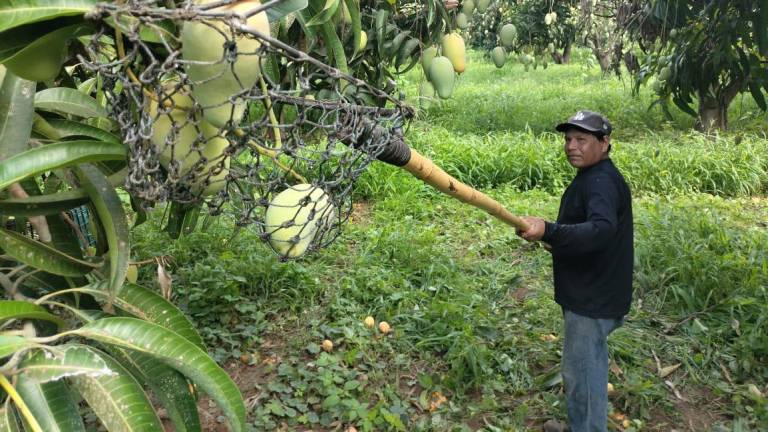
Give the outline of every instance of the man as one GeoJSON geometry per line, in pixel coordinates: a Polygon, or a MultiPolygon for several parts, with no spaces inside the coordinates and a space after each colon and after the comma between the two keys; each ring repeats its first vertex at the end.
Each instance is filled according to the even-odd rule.
{"type": "MultiPolygon", "coordinates": [[[[609,157],[612,126],[603,115],[589,111],[579,111],[566,122],[557,125],[556,130],[565,134],[564,149],[569,163],[579,171],[562,196],[557,222],[549,222],[537,217],[524,217],[531,227],[525,231],[518,231],[518,235],[529,241],[542,241],[548,244],[553,260],[555,300],[563,309],[565,331],[561,367],[566,396],[569,426],[572,432],[602,432],[607,430],[607,399],[608,365],[607,336],[621,325],[630,308],[632,288],[633,244],[633,222],[630,190],[622,176],[609,157]]],[[[544,426],[545,432],[569,431],[566,426],[554,421],[548,421],[544,426]]]]}

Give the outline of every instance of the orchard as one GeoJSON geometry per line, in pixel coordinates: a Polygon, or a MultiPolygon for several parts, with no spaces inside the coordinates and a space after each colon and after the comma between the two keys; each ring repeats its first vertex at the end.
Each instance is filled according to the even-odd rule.
{"type": "Polygon", "coordinates": [[[631,189],[635,231],[631,311],[609,339],[608,431],[740,431],[768,429],[768,230],[768,105],[768,6],[764,1],[604,0],[118,0],[6,0],[0,4],[0,285],[5,296],[0,301],[0,430],[49,431],[495,431],[542,430],[547,419],[567,421],[567,390],[560,372],[565,334],[562,308],[553,299],[552,245],[518,237],[535,226],[528,214],[556,221],[561,197],[577,172],[563,153],[563,137],[554,127],[582,109],[600,111],[613,123],[610,156],[631,189]]]}

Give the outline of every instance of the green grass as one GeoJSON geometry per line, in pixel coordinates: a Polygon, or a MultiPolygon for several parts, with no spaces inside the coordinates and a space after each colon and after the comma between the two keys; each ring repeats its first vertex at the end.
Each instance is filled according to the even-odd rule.
{"type": "MultiPolygon", "coordinates": [[[[546,251],[521,241],[511,229],[482,212],[438,193],[401,170],[375,163],[360,180],[355,196],[362,208],[333,246],[300,261],[279,263],[254,232],[244,229],[233,237],[230,223],[222,218],[174,244],[159,232],[159,214],[134,232],[136,259],[169,253],[176,258],[174,299],[196,321],[212,353],[222,362],[252,352],[262,381],[246,385],[244,394],[258,398],[248,417],[255,430],[277,430],[282,423],[290,430],[333,430],[336,425],[357,425],[358,429],[426,431],[478,430],[495,431],[536,430],[546,417],[564,417],[563,397],[557,375],[562,321],[560,309],[552,300],[550,257],[546,251]],[[395,332],[384,338],[362,326],[366,314],[391,323],[395,332]],[[320,353],[319,344],[325,337],[334,340],[334,353],[320,353]],[[430,399],[437,392],[448,400],[430,411],[430,399]],[[261,361],[275,355],[280,363],[261,361]]],[[[604,111],[616,125],[613,157],[633,187],[636,228],[635,301],[626,325],[611,336],[611,356],[623,373],[610,375],[617,392],[611,399],[613,410],[630,416],[634,431],[687,430],[689,419],[697,430],[709,430],[718,423],[732,430],[768,429],[768,403],[747,391],[751,383],[766,391],[768,352],[768,248],[766,192],[768,142],[759,125],[767,119],[748,102],[739,102],[730,110],[734,130],[711,138],[690,131],[692,120],[677,111],[673,122],[666,122],[646,94],[630,95],[630,84],[572,64],[525,74],[517,64],[498,70],[473,53],[468,73],[462,76],[454,98],[422,114],[407,133],[407,141],[458,178],[487,192],[515,213],[555,218],[561,192],[574,173],[562,156],[560,138],[550,128],[580,107],[604,111]],[[656,368],[680,363],[681,369],[662,379],[656,368]],[[678,400],[665,380],[672,384],[688,402],[678,400]]],[[[416,86],[418,75],[413,73],[401,79],[408,90],[416,86]]],[[[143,268],[141,278],[151,286],[153,268],[143,268]]]]}

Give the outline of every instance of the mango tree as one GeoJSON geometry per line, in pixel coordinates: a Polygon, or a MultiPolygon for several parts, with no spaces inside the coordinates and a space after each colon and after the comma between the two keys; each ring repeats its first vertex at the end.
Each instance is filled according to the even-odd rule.
{"type": "Polygon", "coordinates": [[[511,16],[511,22],[517,27],[518,50],[533,55],[538,58],[544,55],[549,56],[557,63],[567,64],[570,60],[572,47],[578,33],[575,1],[561,1],[555,2],[539,0],[524,0],[516,2],[510,2],[511,16]]]}
{"type": "MultiPolygon", "coordinates": [[[[152,169],[167,177],[191,179],[196,170],[207,169],[215,173],[201,182],[187,179],[187,186],[199,196],[227,195],[222,185],[240,156],[225,152],[232,141],[245,142],[249,136],[240,128],[258,111],[275,127],[259,126],[273,142],[280,142],[279,123],[291,117],[264,97],[254,102],[238,97],[265,82],[288,93],[301,89],[301,104],[309,104],[325,88],[377,109],[393,102],[386,95],[397,93],[391,76],[416,65],[425,43],[437,42],[449,27],[450,18],[441,1],[287,0],[272,2],[265,11],[257,0],[225,3],[201,0],[197,6],[211,13],[204,29],[182,20],[181,8],[191,4],[186,1],[98,3],[94,0],[10,0],[0,4],[0,284],[5,295],[0,302],[0,343],[2,403],[0,422],[3,430],[86,431],[80,408],[83,402],[107,430],[163,430],[157,409],[163,406],[176,431],[201,431],[196,404],[200,389],[216,401],[234,431],[244,430],[246,413],[241,394],[227,374],[211,359],[193,323],[163,295],[134,283],[136,268],[131,264],[130,228],[146,220],[143,198],[125,193],[129,178],[130,148],[124,125],[138,118],[154,117],[154,129],[142,130],[140,140],[151,147],[171,138],[185,140],[191,159],[173,162],[174,156],[157,149],[152,169]],[[147,84],[158,78],[117,64],[132,54],[153,60],[153,65],[171,65],[181,54],[185,63],[177,79],[199,79],[194,91],[158,99],[152,88],[143,88],[135,99],[119,99],[131,83],[147,84]],[[267,33],[305,64],[319,65],[310,80],[301,81],[296,62],[263,57],[255,73],[236,57],[250,46],[241,36],[221,42],[238,24],[257,34],[267,33]],[[211,50],[226,59],[227,68],[204,64],[211,50]],[[185,40],[188,48],[201,41],[200,50],[179,51],[185,40]],[[215,19],[240,13],[225,26],[215,19]],[[352,78],[340,85],[339,74],[352,78]],[[120,14],[133,8],[142,13],[120,14]]],[[[193,227],[189,203],[171,203],[168,231],[174,236],[193,227]]],[[[299,177],[299,166],[285,167],[271,149],[254,148],[254,154],[299,177]]],[[[417,173],[427,165],[420,163],[411,168],[417,173]]]]}
{"type": "Polygon", "coordinates": [[[637,15],[636,7],[630,2],[615,0],[580,0],[578,8],[578,17],[577,26],[579,30],[578,41],[592,51],[604,75],[612,71],[620,76],[622,63],[632,72],[636,72],[638,67],[636,58],[632,51],[634,44],[627,36],[626,31],[628,25],[637,15]]]}
{"type": "Polygon", "coordinates": [[[670,99],[680,109],[697,119],[696,128],[705,131],[728,129],[727,109],[738,94],[748,92],[763,111],[767,108],[764,91],[768,90],[768,3],[758,0],[719,1],[653,0],[638,2],[637,9],[640,14],[632,24],[632,31],[646,54],[642,60],[642,67],[637,76],[637,86],[647,83],[654,77],[653,88],[662,103],[670,99]]]}

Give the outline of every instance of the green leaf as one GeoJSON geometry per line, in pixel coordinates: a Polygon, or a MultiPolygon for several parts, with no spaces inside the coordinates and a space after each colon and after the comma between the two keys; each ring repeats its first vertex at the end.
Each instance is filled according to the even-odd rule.
{"type": "Polygon", "coordinates": [[[44,431],[57,432],[72,432],[85,431],[85,426],[79,413],[78,406],[66,384],[62,381],[57,381],[42,383],[30,378],[24,374],[18,374],[15,387],[44,431]]]}
{"type": "MultiPolygon", "coordinates": [[[[159,325],[178,334],[202,349],[205,349],[203,341],[191,321],[174,305],[161,296],[150,290],[136,284],[126,283],[115,300],[115,306],[137,318],[159,325]]],[[[105,297],[103,291],[97,288],[91,293],[97,297],[105,297]]]]}
{"type": "Polygon", "coordinates": [[[65,276],[83,276],[99,266],[74,258],[52,247],[13,231],[0,228],[0,246],[6,254],[20,262],[56,275],[65,276]]]}
{"type": "Polygon", "coordinates": [[[6,336],[0,335],[0,358],[3,358],[13,354],[18,351],[30,348],[39,346],[39,344],[33,342],[23,337],[19,336],[6,336]]]}
{"type": "Polygon", "coordinates": [[[111,160],[125,160],[126,154],[126,148],[122,144],[97,141],[65,141],[31,149],[0,161],[0,190],[26,178],[55,169],[78,163],[111,160]]]}
{"type": "Polygon", "coordinates": [[[154,357],[179,371],[202,388],[222,409],[227,416],[234,431],[239,432],[245,430],[245,408],[240,391],[228,375],[202,349],[175,333],[160,326],[137,319],[136,318],[107,318],[92,322],[73,332],[83,337],[141,352],[154,357]]]}
{"type": "Polygon", "coordinates": [[[80,164],[76,170],[83,188],[89,195],[106,235],[109,248],[110,276],[109,290],[110,294],[109,305],[114,300],[114,296],[120,291],[125,280],[130,256],[130,244],[128,220],[121,202],[114,188],[97,168],[88,164],[80,164]]]}
{"type": "Polygon", "coordinates": [[[362,25],[361,20],[360,6],[358,0],[344,0],[346,8],[349,12],[351,20],[351,29],[353,37],[353,47],[352,56],[356,55],[360,49],[362,25]]]}
{"type": "Polygon", "coordinates": [[[68,45],[75,38],[93,32],[93,28],[90,24],[80,23],[58,29],[38,38],[21,49],[4,61],[5,66],[11,71],[23,78],[33,81],[46,81],[55,78],[59,73],[68,56],[68,45]]]}
{"type": "Polygon", "coordinates": [[[64,87],[55,87],[40,91],[35,96],[35,108],[47,111],[73,115],[80,117],[105,117],[108,115],[105,109],[92,97],[81,92],[76,89],[64,87]]]}
{"type": "Polygon", "coordinates": [[[19,27],[0,33],[0,63],[1,63],[32,42],[48,33],[51,29],[47,24],[36,23],[19,27]]]}
{"type": "Polygon", "coordinates": [[[41,352],[23,362],[19,367],[20,372],[28,375],[32,378],[42,382],[52,381],[66,377],[81,396],[85,399],[108,430],[153,432],[164,430],[145,393],[135,379],[118,363],[106,354],[88,346],[72,344],[66,347],[59,356],[51,356],[41,352]]]}
{"type": "MultiPolygon", "coordinates": [[[[82,189],[74,189],[55,193],[43,195],[31,195],[25,198],[15,198],[4,200],[0,200],[0,214],[5,214],[24,217],[42,215],[56,215],[62,212],[84,204],[89,202],[87,193],[82,189]]],[[[116,186],[123,183],[126,174],[126,170],[122,170],[110,176],[109,181],[111,185],[116,186]]]]}
{"type": "Polygon", "coordinates": [[[0,32],[25,24],[35,22],[47,20],[62,16],[70,16],[83,15],[90,11],[98,2],[98,0],[4,0],[0,5],[0,32]]]}
{"type": "Polygon", "coordinates": [[[45,121],[59,137],[49,137],[47,138],[58,140],[71,137],[83,137],[96,139],[96,140],[118,144],[123,143],[118,136],[99,128],[82,123],[74,121],[62,119],[52,119],[45,121]]]}
{"type": "Polygon", "coordinates": [[[305,9],[308,4],[308,0],[284,0],[266,10],[268,18],[270,22],[275,22],[290,14],[291,13],[305,9]]]}
{"type": "Polygon", "coordinates": [[[322,403],[322,408],[327,410],[339,404],[341,400],[339,395],[335,393],[334,393],[325,398],[325,399],[322,403]]]}
{"type": "Polygon", "coordinates": [[[343,72],[348,73],[348,66],[343,45],[335,30],[335,27],[331,21],[328,21],[321,25],[321,34],[329,52],[329,56],[333,56],[335,67],[343,72]]]}
{"type": "Polygon", "coordinates": [[[42,383],[52,382],[66,378],[70,378],[82,375],[94,377],[115,375],[107,363],[93,348],[78,344],[70,344],[68,345],[58,346],[54,349],[38,352],[21,362],[17,370],[29,378],[42,383]]]}
{"type": "Polygon", "coordinates": [[[20,430],[13,408],[10,403],[10,398],[8,398],[5,403],[3,407],[0,408],[0,432],[17,432],[20,430]]]}
{"type": "Polygon", "coordinates": [[[50,313],[41,306],[26,301],[6,300],[0,300],[0,322],[4,322],[8,320],[15,319],[19,320],[24,319],[43,320],[52,322],[60,329],[65,325],[64,321],[58,317],[50,313]]]}
{"type": "Polygon", "coordinates": [[[155,359],[150,356],[133,351],[118,348],[114,348],[112,353],[121,363],[127,367],[136,378],[145,385],[149,387],[160,402],[166,409],[173,423],[176,432],[196,432],[202,430],[198,413],[195,397],[191,390],[190,384],[180,372],[155,359]]]}
{"type": "Polygon", "coordinates": [[[750,91],[754,99],[759,107],[764,111],[768,110],[768,106],[765,99],[760,86],[757,82],[751,81],[748,85],[750,91]]]}
{"type": "Polygon", "coordinates": [[[755,29],[755,34],[758,48],[762,55],[768,57],[768,2],[762,0],[759,4],[753,24],[753,28],[755,29]]]}
{"type": "Polygon", "coordinates": [[[341,0],[310,0],[309,2],[310,8],[314,15],[305,23],[309,27],[322,25],[330,21],[335,14],[341,0]]]}
{"type": "Polygon", "coordinates": [[[33,106],[35,87],[36,83],[18,77],[9,71],[6,71],[0,90],[0,162],[26,150],[31,131],[34,111],[33,106]]]}

